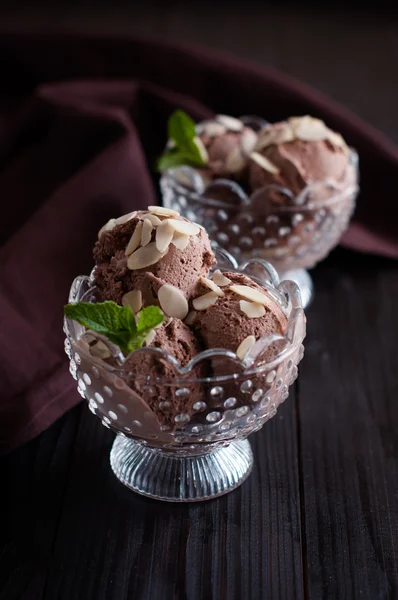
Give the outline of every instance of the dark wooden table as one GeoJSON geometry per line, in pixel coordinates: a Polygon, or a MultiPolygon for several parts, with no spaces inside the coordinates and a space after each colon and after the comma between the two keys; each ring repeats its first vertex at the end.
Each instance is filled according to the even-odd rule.
{"type": "Polygon", "coordinates": [[[173,505],[144,499],[124,488],[111,473],[108,458],[113,436],[82,404],[37,439],[3,460],[2,482],[8,505],[2,527],[4,538],[1,560],[0,600],[181,600],[341,598],[381,599],[398,597],[398,398],[397,330],[398,264],[337,249],[314,273],[317,298],[308,312],[308,336],[299,379],[276,416],[251,438],[256,462],[250,478],[237,491],[213,501],[191,505],[173,505]]]}
{"type": "MultiPolygon", "coordinates": [[[[113,436],[83,405],[73,410],[40,437],[1,461],[1,493],[7,504],[1,523],[0,600],[168,600],[379,599],[398,598],[398,264],[385,260],[337,250],[313,272],[316,289],[315,301],[308,312],[308,336],[299,378],[279,413],[251,438],[256,462],[249,480],[237,491],[211,502],[186,506],[165,504],[141,498],[125,489],[110,472],[108,459],[113,436]]],[[[62,30],[77,29],[148,34],[168,39],[204,43],[273,65],[331,94],[398,141],[397,90],[398,42],[397,21],[378,15],[348,15],[344,12],[322,12],[257,9],[249,14],[233,5],[226,12],[216,6],[216,17],[209,20],[206,10],[184,8],[181,2],[169,2],[167,9],[145,7],[137,14],[116,9],[101,20],[101,8],[81,10],[77,4],[62,11],[25,13],[25,22],[36,28],[55,25],[62,30]]],[[[10,28],[23,21],[24,15],[8,13],[10,28]]]]}

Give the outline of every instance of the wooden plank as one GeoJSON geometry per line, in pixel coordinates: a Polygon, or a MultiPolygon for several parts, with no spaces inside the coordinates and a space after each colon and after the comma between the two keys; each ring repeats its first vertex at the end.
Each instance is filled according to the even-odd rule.
{"type": "Polygon", "coordinates": [[[396,597],[398,593],[398,455],[397,433],[398,429],[398,375],[397,348],[398,314],[395,307],[398,290],[398,267],[389,262],[340,251],[314,272],[317,299],[308,316],[309,325],[305,359],[301,369],[299,406],[301,461],[308,571],[309,598],[379,598],[396,597]]]}
{"type": "Polygon", "coordinates": [[[302,584],[295,410],[293,393],[275,418],[252,438],[256,463],[250,479],[237,491],[214,501],[192,505],[174,505],[142,498],[123,487],[110,472],[109,452],[113,436],[87,411],[84,415],[76,440],[74,458],[51,564],[45,600],[83,599],[88,600],[169,600],[173,598],[192,600],[277,597],[288,600],[302,598],[302,584]]]}
{"type": "Polygon", "coordinates": [[[43,435],[1,460],[2,490],[6,505],[1,528],[0,579],[0,600],[41,600],[44,592],[49,561],[58,526],[70,459],[70,451],[73,445],[79,413],[78,407],[60,420],[43,435]]]}

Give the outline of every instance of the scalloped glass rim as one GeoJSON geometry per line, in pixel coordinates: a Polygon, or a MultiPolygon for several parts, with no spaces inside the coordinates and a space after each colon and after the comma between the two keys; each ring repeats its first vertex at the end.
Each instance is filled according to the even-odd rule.
{"type": "MultiPolygon", "coordinates": [[[[189,197],[205,206],[223,209],[221,208],[240,209],[249,211],[253,203],[257,196],[269,190],[275,190],[293,198],[293,194],[288,188],[275,184],[271,184],[257,189],[249,196],[237,182],[223,178],[215,179],[210,183],[213,185],[217,184],[235,188],[237,194],[242,200],[241,205],[230,203],[213,198],[205,197],[200,193],[181,184],[175,177],[175,173],[182,169],[191,169],[191,167],[185,166],[169,169],[162,174],[162,179],[167,179],[178,194],[189,197]]],[[[278,205],[277,209],[280,213],[304,212],[329,206],[339,202],[352,194],[358,193],[359,187],[358,183],[343,190],[339,190],[335,195],[321,201],[304,204],[296,200],[296,205],[278,205]]],[[[323,186],[334,185],[332,180],[326,180],[322,182],[316,182],[305,187],[296,198],[301,198],[315,189],[319,186],[323,186]]],[[[358,177],[358,172],[357,168],[359,160],[357,152],[351,146],[350,151],[350,163],[356,168],[358,177]]]]}
{"type": "MultiPolygon", "coordinates": [[[[268,290],[277,301],[286,315],[288,319],[285,335],[268,335],[259,339],[243,362],[234,352],[224,349],[213,348],[203,351],[194,357],[187,365],[183,366],[169,353],[159,348],[145,347],[135,351],[135,353],[154,355],[171,365],[181,377],[161,377],[146,376],[132,371],[127,371],[121,366],[115,367],[99,359],[89,355],[82,343],[79,351],[86,352],[93,362],[97,362],[111,373],[129,375],[147,382],[175,385],[179,382],[190,383],[207,383],[227,381],[232,379],[236,380],[254,373],[259,373],[275,368],[297,349],[297,345],[303,341],[304,337],[300,329],[305,318],[299,288],[294,282],[287,280],[280,282],[276,271],[268,262],[261,259],[252,259],[243,263],[237,269],[232,263],[229,270],[247,274],[268,290]],[[202,362],[216,358],[224,359],[230,364],[236,363],[237,372],[212,377],[200,378],[195,377],[189,378],[189,373],[202,362]],[[282,343],[282,348],[272,361],[266,362],[261,358],[269,345],[278,341],[282,343]],[[248,270],[254,266],[263,270],[264,279],[255,276],[248,270]]],[[[84,301],[84,298],[93,294],[96,288],[93,283],[93,272],[88,276],[78,276],[72,283],[68,302],[84,301]]],[[[67,336],[72,343],[78,343],[88,330],[74,321],[64,318],[64,329],[67,336]]],[[[119,348],[106,340],[108,346],[113,349],[115,357],[119,348]]],[[[221,251],[225,262],[228,253],[221,251]]],[[[100,339],[106,339],[99,335],[93,334],[100,339]]]]}

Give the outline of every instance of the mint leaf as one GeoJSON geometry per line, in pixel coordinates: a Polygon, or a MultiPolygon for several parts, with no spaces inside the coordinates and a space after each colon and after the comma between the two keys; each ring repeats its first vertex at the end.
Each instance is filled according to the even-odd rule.
{"type": "Polygon", "coordinates": [[[187,166],[199,167],[205,165],[198,150],[199,158],[197,158],[192,152],[192,154],[174,149],[162,155],[158,160],[157,164],[157,168],[161,171],[180,166],[189,165],[187,166]]]}
{"type": "Polygon", "coordinates": [[[122,307],[111,301],[107,301],[102,303],[94,303],[80,302],[73,304],[69,304],[64,307],[65,316],[78,322],[89,329],[105,336],[112,342],[119,346],[123,353],[127,354],[141,346],[145,338],[154,326],[162,322],[164,317],[158,307],[152,306],[143,309],[141,312],[138,327],[133,313],[130,307],[122,307]]]}
{"type": "Polygon", "coordinates": [[[194,167],[202,167],[206,164],[197,145],[195,140],[196,136],[195,122],[182,110],[176,110],[170,117],[168,121],[168,135],[175,145],[164,153],[158,160],[157,167],[160,172],[174,167],[186,165],[194,167]]]}
{"type": "Polygon", "coordinates": [[[196,135],[195,123],[183,110],[176,110],[170,117],[168,121],[168,135],[170,139],[174,141],[177,146],[182,149],[189,147],[189,143],[196,135]]]}
{"type": "Polygon", "coordinates": [[[152,329],[163,322],[164,318],[163,314],[157,306],[149,306],[140,311],[136,334],[134,338],[129,345],[129,350],[130,352],[142,346],[145,339],[152,329]]]}

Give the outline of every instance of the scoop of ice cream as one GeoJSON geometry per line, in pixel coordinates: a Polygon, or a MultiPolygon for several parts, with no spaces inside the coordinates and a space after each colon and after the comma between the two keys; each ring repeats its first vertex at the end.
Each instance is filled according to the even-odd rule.
{"type": "MultiPolygon", "coordinates": [[[[341,136],[331,130],[320,120],[305,116],[290,119],[286,121],[266,126],[259,132],[256,146],[250,158],[249,173],[250,188],[254,190],[272,184],[276,184],[287,188],[295,195],[299,194],[306,186],[320,182],[331,182],[330,191],[325,190],[327,195],[334,193],[332,185],[337,189],[344,189],[353,180],[354,170],[350,168],[350,154],[349,149],[341,136]]],[[[321,189],[313,194],[311,201],[324,199],[325,193],[321,189]]],[[[280,195],[280,203],[286,203],[288,197],[280,195]]],[[[276,194],[273,202],[278,202],[276,194]]]]}
{"type": "MultiPolygon", "coordinates": [[[[273,333],[283,335],[287,324],[287,318],[280,306],[267,290],[256,283],[249,277],[243,274],[226,272],[222,276],[218,274],[213,276],[213,284],[219,282],[218,290],[212,291],[206,286],[202,286],[202,294],[192,302],[195,311],[193,327],[206,348],[223,348],[233,351],[243,358],[246,349],[261,337],[273,333]]],[[[268,361],[274,352],[271,347],[264,357],[268,361]]]]}
{"type": "MultiPolygon", "coordinates": [[[[150,407],[156,414],[159,421],[162,425],[174,428],[178,422],[178,415],[193,415],[192,405],[198,401],[201,391],[200,383],[186,383],[184,395],[178,392],[179,388],[171,383],[176,377],[175,368],[157,355],[139,351],[131,354],[122,365],[125,373],[123,377],[128,385],[143,397],[150,407]],[[156,383],[156,378],[169,379],[170,385],[160,385],[156,383]]],[[[147,339],[146,345],[150,347],[159,348],[169,353],[177,359],[183,367],[204,348],[189,328],[179,319],[175,318],[166,321],[158,328],[152,331],[152,335],[147,339]]],[[[192,370],[192,379],[203,377],[202,367],[198,366],[192,370]]]]}
{"type": "Polygon", "coordinates": [[[134,312],[138,312],[141,307],[153,304],[160,305],[167,315],[183,318],[188,311],[188,300],[196,289],[198,278],[207,274],[215,259],[207,234],[204,229],[182,217],[177,212],[158,207],[150,207],[149,211],[141,211],[122,217],[120,222],[112,220],[100,231],[98,240],[94,249],[94,257],[96,264],[95,279],[101,300],[112,300],[119,304],[130,305],[134,312]]]}
{"type": "Polygon", "coordinates": [[[224,115],[218,115],[212,120],[208,120],[198,124],[196,128],[202,149],[202,154],[205,158],[207,162],[207,167],[202,170],[203,177],[210,180],[215,177],[238,178],[246,168],[248,163],[249,157],[255,146],[257,139],[257,135],[253,129],[244,125],[243,122],[236,118],[224,115]]]}

